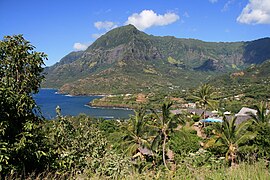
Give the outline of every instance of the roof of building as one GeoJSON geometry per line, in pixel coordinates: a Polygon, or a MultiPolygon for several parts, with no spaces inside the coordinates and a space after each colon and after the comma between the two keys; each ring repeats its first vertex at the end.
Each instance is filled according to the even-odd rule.
{"type": "Polygon", "coordinates": [[[236,114],[234,115],[237,116],[249,116],[249,113],[251,113],[255,115],[256,115],[257,111],[257,110],[245,107],[244,107],[236,114]]]}
{"type": "Polygon", "coordinates": [[[138,149],[141,154],[146,155],[153,155],[153,152],[147,148],[145,147],[139,147],[138,149]]]}

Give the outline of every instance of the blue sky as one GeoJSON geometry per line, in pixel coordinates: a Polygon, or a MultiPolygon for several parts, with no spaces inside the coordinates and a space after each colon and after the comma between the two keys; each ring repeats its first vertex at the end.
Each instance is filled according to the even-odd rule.
{"type": "Polygon", "coordinates": [[[49,59],[46,63],[48,66],[54,64],[71,51],[84,49],[93,42],[98,37],[111,29],[130,23],[134,24],[137,28],[149,34],[164,36],[168,35],[180,38],[193,38],[208,41],[247,41],[270,36],[270,0],[40,0],[0,0],[0,35],[2,40],[4,35],[8,35],[21,34],[35,46],[37,51],[42,51],[48,54],[49,59]]]}

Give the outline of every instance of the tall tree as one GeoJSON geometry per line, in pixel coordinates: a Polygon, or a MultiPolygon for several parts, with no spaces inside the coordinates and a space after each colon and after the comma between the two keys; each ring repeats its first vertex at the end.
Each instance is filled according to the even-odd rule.
{"type": "Polygon", "coordinates": [[[236,117],[231,120],[224,118],[223,123],[217,123],[213,126],[214,128],[214,136],[211,138],[209,140],[205,145],[205,148],[216,146],[220,147],[224,147],[226,150],[226,160],[230,160],[231,162],[231,166],[235,166],[236,164],[236,160],[239,149],[239,146],[244,145],[247,141],[252,139],[256,137],[257,133],[253,132],[247,131],[247,128],[251,125],[252,121],[245,121],[238,125],[235,124],[236,120],[236,117]]]}
{"type": "Polygon", "coordinates": [[[145,119],[146,111],[144,108],[140,108],[140,109],[134,111],[135,113],[135,115],[130,118],[126,133],[124,136],[125,144],[129,145],[128,146],[128,149],[127,147],[126,152],[128,152],[128,154],[133,154],[140,148],[149,146],[149,144],[145,135],[146,131],[146,124],[147,120],[145,119]]]}
{"type": "Polygon", "coordinates": [[[208,106],[214,108],[216,104],[216,101],[214,99],[215,93],[213,87],[208,84],[204,84],[202,85],[201,85],[192,97],[199,105],[203,107],[204,111],[204,118],[205,120],[206,108],[208,106]]]}
{"type": "MultiPolygon", "coordinates": [[[[0,123],[1,132],[0,137],[2,143],[4,142],[7,153],[4,157],[9,157],[4,166],[6,170],[10,167],[21,170],[28,171],[24,168],[37,168],[34,162],[37,162],[41,152],[40,150],[34,151],[39,148],[38,142],[42,141],[36,133],[38,124],[41,119],[37,115],[39,112],[35,102],[30,94],[37,93],[40,86],[40,84],[44,77],[42,73],[44,62],[46,54],[34,51],[34,46],[24,39],[22,35],[16,35],[14,36],[5,36],[3,40],[0,43],[0,123]]],[[[1,166],[3,160],[0,164],[0,172],[1,170],[1,166]]],[[[2,156],[2,149],[0,152],[2,156]]]]}
{"type": "Polygon", "coordinates": [[[162,148],[162,157],[164,166],[168,169],[169,169],[166,162],[166,145],[168,141],[170,131],[171,133],[174,127],[175,128],[176,128],[178,124],[179,121],[178,116],[175,115],[170,112],[170,109],[172,105],[172,102],[167,102],[162,105],[162,112],[160,113],[154,110],[152,110],[154,117],[152,125],[157,131],[158,132],[154,139],[153,140],[152,145],[152,149],[157,148],[160,144],[162,148]]]}

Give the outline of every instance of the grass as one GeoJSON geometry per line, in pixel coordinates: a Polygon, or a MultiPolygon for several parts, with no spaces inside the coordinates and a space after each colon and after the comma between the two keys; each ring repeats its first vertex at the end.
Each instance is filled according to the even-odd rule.
{"type": "Polygon", "coordinates": [[[240,180],[245,180],[249,179],[256,180],[254,179],[265,180],[270,179],[270,169],[266,167],[264,162],[258,162],[255,164],[250,164],[244,163],[239,165],[238,167],[234,168],[219,169],[219,170],[212,172],[210,172],[206,173],[205,179],[221,179],[240,180]]]}
{"type": "Polygon", "coordinates": [[[12,174],[4,179],[24,179],[31,180],[33,179],[38,180],[45,179],[43,180],[52,179],[95,179],[93,180],[100,179],[121,179],[132,180],[143,179],[147,180],[154,179],[160,179],[191,180],[249,180],[247,179],[254,180],[266,180],[270,179],[270,168],[266,166],[265,161],[260,161],[253,164],[243,163],[239,164],[238,166],[233,168],[231,167],[223,167],[213,170],[208,169],[210,168],[203,167],[195,168],[184,166],[186,165],[178,166],[177,172],[171,172],[163,170],[153,171],[145,171],[144,173],[140,174],[136,172],[131,170],[130,174],[123,176],[107,177],[103,176],[93,175],[90,177],[86,174],[83,173],[81,174],[73,172],[63,174],[59,174],[50,172],[45,172],[38,175],[31,174],[26,179],[19,175],[12,174]]]}

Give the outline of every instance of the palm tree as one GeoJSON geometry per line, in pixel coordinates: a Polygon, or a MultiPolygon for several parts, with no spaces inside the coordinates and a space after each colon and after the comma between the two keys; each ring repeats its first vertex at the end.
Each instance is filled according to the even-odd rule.
{"type": "Polygon", "coordinates": [[[161,114],[152,109],[153,117],[154,117],[152,127],[153,127],[157,130],[158,134],[154,137],[152,144],[152,149],[153,149],[162,144],[162,157],[164,166],[169,170],[169,169],[166,162],[166,145],[168,138],[169,134],[172,130],[173,128],[177,126],[177,122],[178,120],[177,116],[172,114],[170,111],[170,107],[172,106],[172,102],[168,102],[170,103],[164,103],[162,106],[162,110],[161,114]]]}
{"type": "Polygon", "coordinates": [[[236,117],[229,121],[225,117],[222,124],[218,123],[217,123],[213,126],[214,128],[214,137],[210,138],[209,141],[205,144],[205,148],[216,146],[221,147],[225,147],[226,149],[226,161],[231,160],[231,166],[235,166],[236,164],[236,158],[238,153],[239,147],[248,141],[256,137],[257,133],[248,131],[247,132],[247,128],[252,124],[252,121],[246,121],[236,126],[235,121],[236,123],[236,117]]]}
{"type": "Polygon", "coordinates": [[[251,119],[253,122],[254,126],[252,126],[252,131],[254,131],[258,132],[258,136],[257,134],[256,138],[250,143],[254,144],[255,149],[253,150],[255,151],[257,156],[265,157],[269,157],[269,150],[270,148],[266,148],[270,146],[269,145],[270,119],[270,115],[267,111],[267,105],[265,102],[261,102],[257,105],[255,105],[256,114],[252,113],[247,113],[251,118],[251,119]]]}
{"type": "Polygon", "coordinates": [[[217,101],[213,100],[215,93],[213,89],[213,87],[208,84],[204,84],[202,85],[201,85],[194,95],[192,97],[195,101],[203,107],[204,111],[204,118],[205,120],[206,106],[211,106],[209,107],[214,108],[217,101]]]}
{"type": "Polygon", "coordinates": [[[247,114],[250,116],[251,116],[251,118],[255,124],[258,124],[256,125],[263,123],[270,123],[270,114],[268,113],[267,112],[267,106],[265,102],[261,102],[259,105],[255,105],[255,107],[254,107],[257,112],[256,114],[250,113],[247,114]]]}
{"type": "Polygon", "coordinates": [[[129,123],[130,123],[127,127],[126,132],[127,132],[124,136],[125,144],[128,144],[128,148],[126,150],[127,153],[130,154],[134,154],[140,147],[149,146],[149,144],[146,138],[144,137],[146,128],[145,129],[146,122],[147,122],[145,118],[146,114],[146,110],[143,108],[138,109],[140,110],[134,111],[135,115],[130,118],[129,123]]]}

